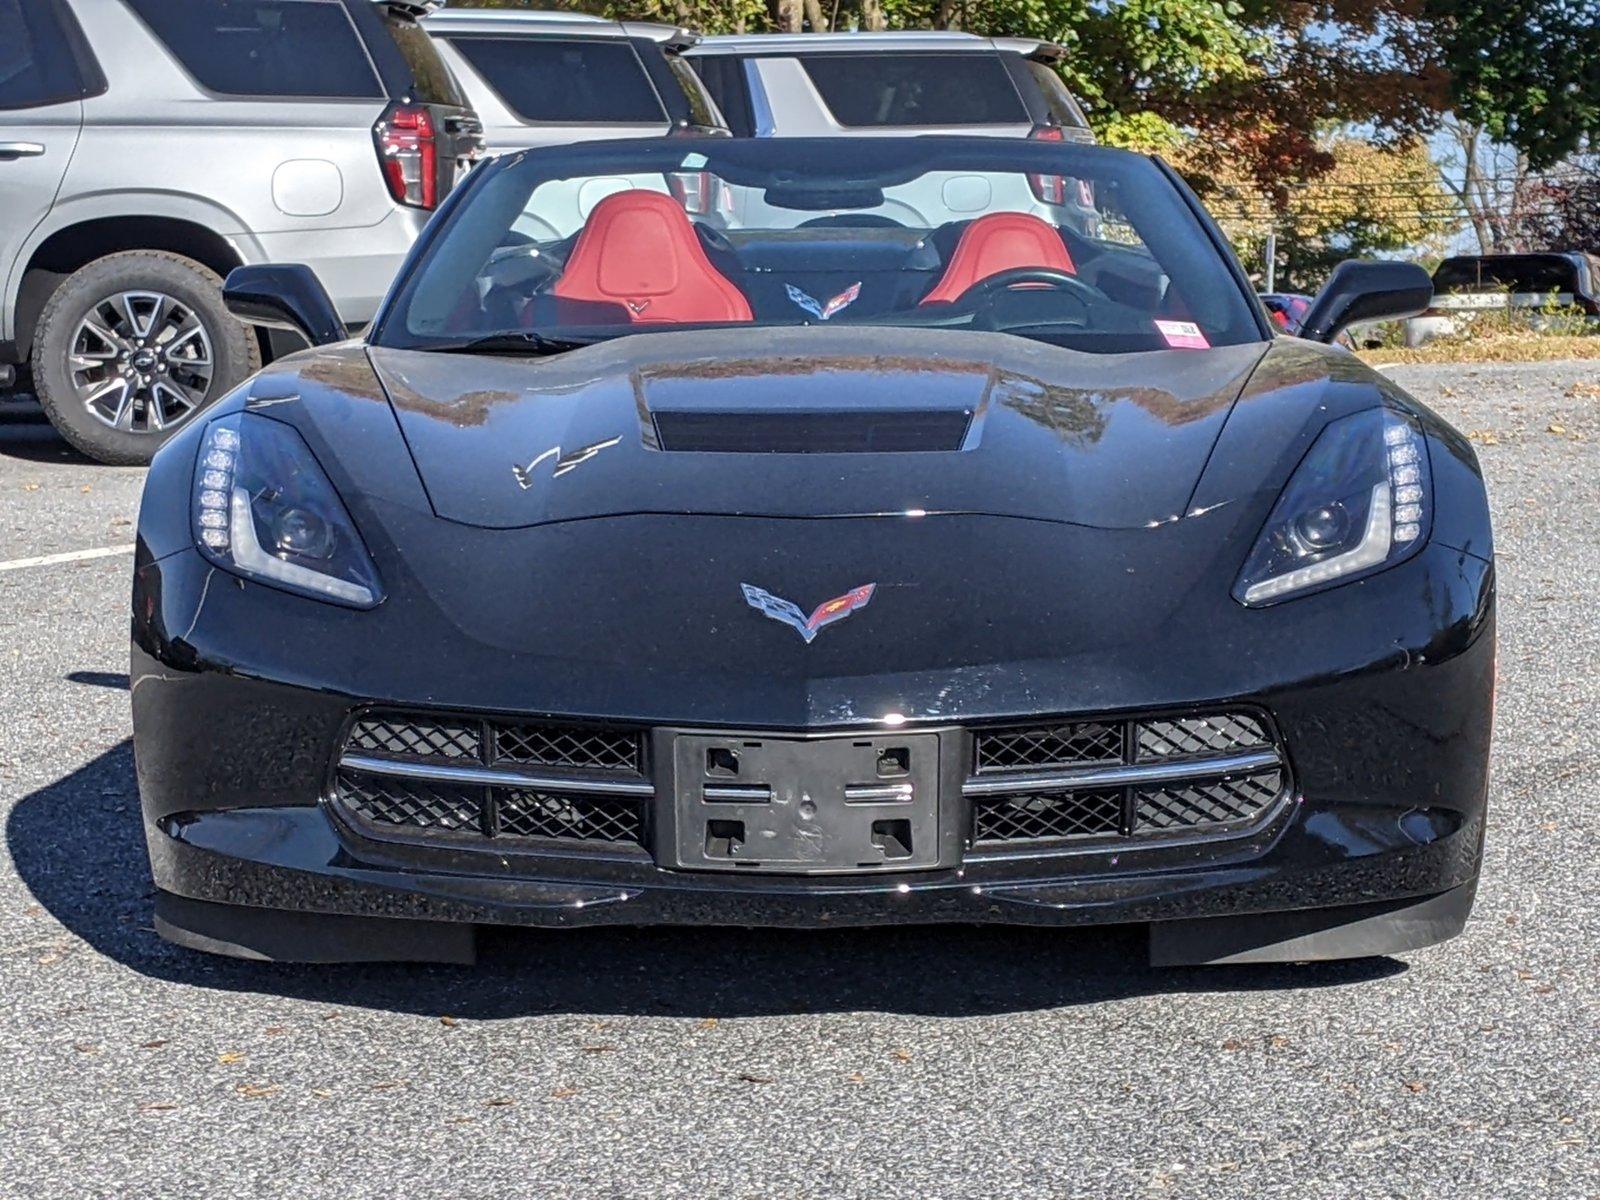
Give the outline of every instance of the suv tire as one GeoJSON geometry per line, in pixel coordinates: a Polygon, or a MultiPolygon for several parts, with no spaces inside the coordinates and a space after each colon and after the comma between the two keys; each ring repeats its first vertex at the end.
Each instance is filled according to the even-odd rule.
{"type": "Polygon", "coordinates": [[[67,278],[44,307],[35,330],[31,358],[38,399],[55,428],[74,448],[103,463],[122,465],[146,464],[170,436],[261,365],[260,349],[254,333],[228,313],[221,299],[221,278],[198,261],[163,251],[137,250],[112,254],[88,263],[67,278]]]}

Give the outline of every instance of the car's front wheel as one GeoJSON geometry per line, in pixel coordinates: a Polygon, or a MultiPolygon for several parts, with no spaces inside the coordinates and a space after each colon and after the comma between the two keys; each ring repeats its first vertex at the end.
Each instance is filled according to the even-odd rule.
{"type": "Polygon", "coordinates": [[[110,464],[144,464],[173,433],[261,364],[255,334],[225,311],[219,277],[199,262],[161,251],[131,251],[108,255],[77,270],[62,283],[43,310],[36,327],[31,358],[38,397],[49,419],[68,442],[92,458],[110,464]]]}

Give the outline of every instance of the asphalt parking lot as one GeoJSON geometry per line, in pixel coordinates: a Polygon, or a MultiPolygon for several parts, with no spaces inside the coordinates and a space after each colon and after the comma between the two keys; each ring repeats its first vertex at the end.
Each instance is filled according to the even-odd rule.
{"type": "Polygon", "coordinates": [[[154,935],[130,749],[126,679],[129,552],[143,472],[95,466],[69,452],[29,404],[0,399],[0,731],[0,1197],[133,1196],[1100,1197],[1600,1197],[1600,784],[1600,392],[1594,363],[1394,368],[1394,377],[1475,437],[1492,485],[1500,558],[1501,674],[1488,858],[1474,919],[1462,938],[1409,959],[1298,967],[1149,971],[1132,935],[965,928],[819,933],[600,931],[504,935],[473,969],[275,967],[210,958],[167,946],[154,935]]]}

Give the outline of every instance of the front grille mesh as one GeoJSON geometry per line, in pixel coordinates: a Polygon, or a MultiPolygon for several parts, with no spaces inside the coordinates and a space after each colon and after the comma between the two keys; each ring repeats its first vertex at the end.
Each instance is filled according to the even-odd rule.
{"type": "Polygon", "coordinates": [[[494,723],[493,728],[494,762],[529,764],[576,769],[593,769],[637,772],[639,768],[639,737],[631,732],[575,727],[494,723]]]}
{"type": "Polygon", "coordinates": [[[1207,761],[1247,752],[1278,751],[1265,719],[1247,712],[1025,726],[974,731],[974,777],[992,780],[1016,773],[1016,791],[978,796],[973,803],[972,843],[976,845],[1064,840],[1136,838],[1140,835],[1186,833],[1203,834],[1247,827],[1261,818],[1285,793],[1289,780],[1280,762],[1240,774],[1219,776],[1206,772],[1207,761]],[[1042,791],[1036,772],[1153,764],[1194,764],[1196,778],[1158,784],[1042,791]]]}
{"type": "Polygon", "coordinates": [[[1247,714],[1224,713],[1205,716],[1143,722],[1138,725],[1138,759],[1151,760],[1210,753],[1229,753],[1271,744],[1259,720],[1247,714]]]}
{"type": "Polygon", "coordinates": [[[1248,821],[1272,803],[1281,791],[1282,781],[1280,772],[1271,771],[1232,779],[1199,781],[1181,787],[1141,790],[1137,793],[1136,827],[1148,830],[1175,830],[1248,821]]]}
{"type": "Polygon", "coordinates": [[[381,824],[410,828],[473,832],[482,827],[482,788],[461,786],[441,782],[404,780],[350,772],[339,772],[337,793],[348,809],[364,819],[381,824]]]}
{"type": "MultiPolygon", "coordinates": [[[[484,839],[543,839],[643,846],[645,842],[645,804],[638,796],[565,792],[558,788],[536,792],[517,786],[396,775],[344,765],[335,774],[334,799],[346,812],[375,830],[457,834],[484,839]]],[[[643,737],[638,731],[598,726],[445,716],[421,713],[375,713],[362,716],[351,725],[341,757],[354,754],[426,767],[495,767],[568,773],[574,782],[602,778],[633,783],[643,778],[643,737]]]]}
{"type": "Polygon", "coordinates": [[[978,733],[976,743],[978,772],[1052,767],[1064,764],[1120,763],[1123,751],[1123,733],[1120,725],[1085,722],[1061,726],[988,731],[978,733]]]}
{"type": "Polygon", "coordinates": [[[643,844],[643,817],[640,803],[636,799],[532,792],[520,789],[404,779],[341,769],[336,778],[336,796],[345,809],[370,825],[406,830],[468,834],[483,837],[556,839],[636,845],[643,844]]]}
{"type": "Polygon", "coordinates": [[[568,769],[640,772],[642,739],[638,732],[598,726],[435,717],[421,714],[381,714],[361,718],[351,727],[345,750],[401,758],[474,760],[485,766],[500,763],[568,769]]]}
{"type": "Polygon", "coordinates": [[[373,718],[358,721],[352,729],[347,740],[347,749],[363,752],[405,757],[479,760],[483,741],[481,724],[477,722],[464,723],[423,719],[373,718]]]}
{"type": "Polygon", "coordinates": [[[519,790],[500,790],[496,799],[500,836],[558,838],[617,843],[642,843],[640,807],[637,801],[567,796],[519,790]]]}
{"type": "Polygon", "coordinates": [[[1114,835],[1120,831],[1123,819],[1124,797],[1121,789],[1036,795],[1021,794],[978,805],[975,811],[975,840],[980,841],[1012,841],[1114,835]]]}

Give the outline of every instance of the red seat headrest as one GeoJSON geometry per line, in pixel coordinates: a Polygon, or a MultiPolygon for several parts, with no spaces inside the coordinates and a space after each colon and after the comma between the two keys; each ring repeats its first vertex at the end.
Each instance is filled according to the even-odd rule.
{"type": "Polygon", "coordinates": [[[1001,272],[1022,268],[1047,268],[1075,274],[1075,267],[1058,231],[1044,220],[1028,214],[1005,212],[985,215],[972,221],[963,232],[941,279],[921,301],[922,305],[952,302],[976,284],[1001,272]]]}
{"type": "Polygon", "coordinates": [[[645,190],[630,190],[610,195],[595,205],[551,294],[564,299],[608,303],[622,307],[629,323],[734,322],[753,320],[751,308],[741,291],[711,264],[684,210],[669,195],[645,190]]]}

